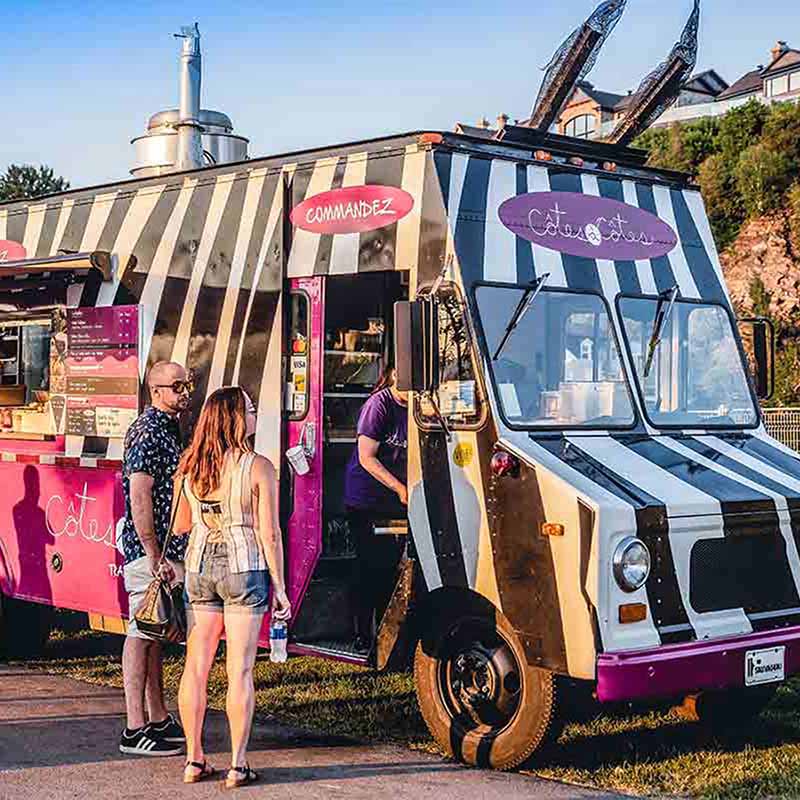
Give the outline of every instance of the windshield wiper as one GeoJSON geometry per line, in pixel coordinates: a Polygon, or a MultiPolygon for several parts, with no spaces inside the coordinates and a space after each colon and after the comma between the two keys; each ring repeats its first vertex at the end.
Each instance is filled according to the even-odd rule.
{"type": "Polygon", "coordinates": [[[546,280],[550,277],[550,273],[546,273],[541,276],[529,284],[525,290],[505,330],[502,340],[501,340],[492,360],[496,362],[511,336],[514,330],[525,315],[540,292],[546,280]]]}
{"type": "Polygon", "coordinates": [[[670,318],[680,288],[676,285],[671,288],[664,291],[659,295],[658,304],[656,310],[651,338],[649,342],[647,359],[644,366],[643,375],[645,379],[649,376],[656,350],[661,342],[663,331],[670,318]]]}

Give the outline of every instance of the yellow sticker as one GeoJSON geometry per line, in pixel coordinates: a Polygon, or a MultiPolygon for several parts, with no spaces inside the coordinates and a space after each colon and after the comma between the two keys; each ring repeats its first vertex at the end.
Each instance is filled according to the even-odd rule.
{"type": "Polygon", "coordinates": [[[453,458],[456,465],[460,467],[467,467],[472,461],[474,452],[472,444],[468,443],[460,443],[454,448],[453,458]]]}

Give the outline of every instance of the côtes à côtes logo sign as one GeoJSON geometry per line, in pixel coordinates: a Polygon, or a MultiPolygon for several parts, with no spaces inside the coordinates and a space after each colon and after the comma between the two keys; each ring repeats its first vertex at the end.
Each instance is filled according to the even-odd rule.
{"type": "Polygon", "coordinates": [[[379,185],[363,185],[332,190],[314,195],[294,207],[289,218],[295,227],[314,233],[332,234],[363,233],[392,225],[404,217],[412,210],[414,203],[413,197],[407,192],[395,187],[379,185]]]}
{"type": "Polygon", "coordinates": [[[7,240],[0,240],[0,263],[20,260],[24,260],[27,254],[23,245],[15,241],[7,240]]]}
{"type": "Polygon", "coordinates": [[[679,239],[671,226],[650,212],[616,200],[589,195],[565,192],[535,192],[516,196],[503,202],[497,211],[501,222],[517,236],[556,251],[575,256],[616,261],[646,260],[664,256],[675,248],[679,239]]]}

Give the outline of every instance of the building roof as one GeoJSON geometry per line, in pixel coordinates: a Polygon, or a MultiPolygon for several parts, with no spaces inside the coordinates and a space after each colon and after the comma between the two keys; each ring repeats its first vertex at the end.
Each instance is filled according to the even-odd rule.
{"type": "Polygon", "coordinates": [[[768,65],[763,74],[766,76],[774,73],[778,73],[785,69],[795,66],[800,63],[800,50],[788,48],[784,51],[768,65]]]}
{"type": "Polygon", "coordinates": [[[717,100],[726,100],[731,98],[749,94],[754,94],[762,91],[763,83],[763,68],[759,67],[747,73],[741,77],[725,90],[717,96],[717,100]]]}
{"type": "Polygon", "coordinates": [[[489,140],[494,138],[497,132],[496,129],[469,125],[460,122],[455,124],[454,132],[470,136],[489,140]]]}
{"type": "Polygon", "coordinates": [[[706,93],[715,97],[729,88],[729,84],[713,69],[709,69],[694,75],[684,82],[682,89],[700,93],[706,93]]]}
{"type": "Polygon", "coordinates": [[[598,90],[589,81],[581,81],[576,84],[576,89],[580,90],[604,109],[613,110],[618,103],[624,98],[624,95],[598,90]]]}

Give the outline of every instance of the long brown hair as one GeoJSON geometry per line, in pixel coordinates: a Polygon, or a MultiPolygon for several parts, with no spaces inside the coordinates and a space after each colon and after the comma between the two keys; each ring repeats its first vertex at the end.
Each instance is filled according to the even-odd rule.
{"type": "Polygon", "coordinates": [[[219,488],[225,455],[230,451],[248,452],[252,450],[246,431],[246,403],[244,391],[238,386],[217,389],[206,400],[195,429],[190,447],[184,452],[178,467],[178,474],[184,475],[196,496],[203,497],[219,488]]]}
{"type": "Polygon", "coordinates": [[[375,394],[387,388],[394,386],[396,382],[395,371],[394,365],[390,364],[383,369],[379,378],[372,390],[370,394],[375,394]]]}

